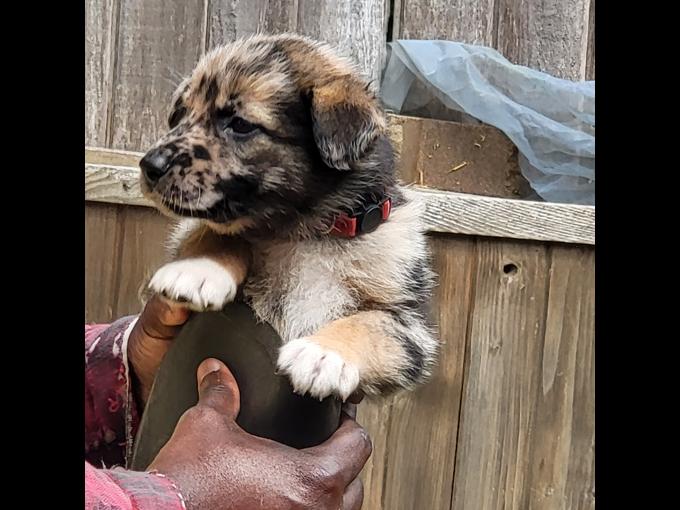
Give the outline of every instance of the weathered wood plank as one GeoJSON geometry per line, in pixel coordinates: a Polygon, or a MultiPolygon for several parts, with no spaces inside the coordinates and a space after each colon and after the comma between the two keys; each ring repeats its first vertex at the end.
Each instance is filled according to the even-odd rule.
{"type": "Polygon", "coordinates": [[[130,0],[122,0],[120,4],[120,17],[117,54],[114,77],[112,129],[108,145],[119,149],[144,150],[156,141],[167,128],[167,116],[171,96],[177,84],[177,76],[187,74],[192,70],[204,48],[205,32],[205,0],[146,0],[142,2],[130,0]]]}
{"type": "Polygon", "coordinates": [[[208,44],[209,48],[230,42],[238,38],[260,32],[273,34],[291,31],[295,31],[297,27],[298,5],[297,0],[243,0],[235,2],[231,0],[209,0],[208,13],[208,31],[209,37],[208,44]]]}
{"type": "Polygon", "coordinates": [[[396,0],[393,33],[393,39],[434,39],[451,40],[465,43],[492,46],[494,37],[494,0],[396,0]]]}
{"type": "Polygon", "coordinates": [[[595,0],[591,0],[590,5],[590,11],[588,27],[588,36],[587,59],[585,77],[586,80],[595,80],[595,7],[595,0]]]}
{"type": "Polygon", "coordinates": [[[230,42],[238,38],[258,32],[262,30],[261,22],[262,14],[266,14],[268,1],[264,0],[235,1],[229,0],[208,0],[208,49],[216,46],[230,42]]]}
{"type": "Polygon", "coordinates": [[[109,114],[112,89],[112,77],[113,69],[112,62],[115,33],[117,26],[118,3],[111,0],[87,0],[85,6],[85,138],[86,144],[105,146],[107,139],[107,118],[109,114]]]}
{"type": "Polygon", "coordinates": [[[88,322],[108,322],[123,316],[140,312],[139,291],[141,287],[165,259],[164,245],[170,221],[151,208],[113,206],[95,203],[87,203],[85,231],[86,241],[85,294],[85,315],[88,322]]]}
{"type": "MultiPolygon", "coordinates": [[[[595,207],[589,206],[536,202],[487,197],[413,187],[412,193],[425,203],[424,221],[427,229],[433,232],[538,240],[582,244],[595,244],[595,207]]],[[[110,203],[152,206],[141,194],[138,181],[139,168],[85,164],[85,200],[110,203]]]]}
{"type": "Polygon", "coordinates": [[[298,15],[297,32],[330,43],[349,56],[356,62],[363,73],[378,85],[385,61],[389,2],[385,0],[341,0],[330,2],[322,2],[315,0],[298,0],[298,15]]]}
{"type": "Polygon", "coordinates": [[[134,205],[151,207],[154,205],[142,195],[139,185],[139,169],[131,167],[118,167],[110,165],[85,165],[85,199],[92,202],[100,202],[118,204],[134,205]]]}
{"type": "Polygon", "coordinates": [[[595,244],[595,208],[591,206],[537,202],[486,197],[418,188],[414,188],[419,196],[426,204],[424,221],[430,231],[437,232],[536,240],[583,244],[595,244]]]}
{"type": "Polygon", "coordinates": [[[463,370],[466,336],[476,257],[475,240],[471,238],[457,238],[436,236],[430,239],[434,257],[434,266],[440,281],[432,307],[432,317],[439,325],[439,335],[442,343],[439,364],[430,383],[419,388],[415,391],[399,395],[393,402],[387,442],[387,455],[382,510],[448,509],[451,499],[458,426],[459,409],[463,384],[463,370]]]}
{"type": "Polygon", "coordinates": [[[260,24],[264,32],[271,33],[294,32],[298,31],[299,4],[299,0],[267,0],[267,12],[260,15],[261,20],[260,24]]]}
{"type": "Polygon", "coordinates": [[[107,204],[87,203],[85,210],[85,318],[86,322],[109,322],[113,319],[117,318],[114,313],[119,265],[119,255],[121,246],[120,229],[120,207],[107,204]]]}
{"type": "Polygon", "coordinates": [[[461,413],[453,490],[452,509],[517,510],[530,508],[522,505],[529,468],[527,464],[536,420],[535,401],[540,383],[541,352],[545,330],[549,264],[547,248],[539,244],[478,240],[478,261],[473,303],[470,308],[469,352],[466,357],[465,385],[461,413]]]}
{"type": "Polygon", "coordinates": [[[539,70],[558,77],[577,81],[585,79],[588,41],[588,21],[590,10],[590,0],[546,0],[539,2],[528,0],[497,0],[496,7],[498,11],[497,26],[497,49],[512,62],[539,70]]]}
{"type": "Polygon", "coordinates": [[[272,1],[260,0],[235,2],[222,0],[211,0],[209,7],[209,48],[257,32],[274,33],[295,32],[328,42],[355,60],[363,72],[372,80],[379,80],[385,62],[387,22],[389,4],[388,0],[342,0],[334,2],[319,2],[315,0],[278,0],[272,1]]]}
{"type": "Polygon", "coordinates": [[[535,416],[526,465],[527,473],[521,507],[539,510],[565,509],[574,510],[593,510],[595,506],[594,483],[595,400],[594,356],[594,250],[580,247],[552,246],[552,251],[545,337],[542,346],[541,363],[533,369],[539,374],[535,403],[535,416]]]}
{"type": "Polygon", "coordinates": [[[387,443],[389,426],[390,426],[392,404],[395,397],[389,397],[385,400],[365,400],[358,406],[357,420],[368,432],[372,440],[373,452],[363,469],[360,476],[364,485],[364,497],[363,510],[386,510],[383,504],[385,484],[385,475],[390,456],[387,443]]]}
{"type": "Polygon", "coordinates": [[[516,198],[529,196],[532,191],[530,185],[522,175],[519,167],[516,146],[499,130],[487,125],[476,125],[392,115],[390,119],[390,126],[394,134],[393,143],[399,156],[398,170],[401,179],[407,183],[412,183],[443,191],[455,191],[488,196],[516,198]],[[395,131],[401,127],[401,134],[395,131]]]}
{"type": "Polygon", "coordinates": [[[97,165],[104,165],[122,167],[137,168],[143,153],[113,149],[105,149],[98,147],[85,147],[85,160],[88,164],[97,165]]]}
{"type": "Polygon", "coordinates": [[[138,313],[141,309],[140,291],[157,269],[166,261],[165,244],[171,221],[154,209],[138,207],[123,207],[121,214],[121,234],[119,262],[121,268],[116,293],[114,312],[117,317],[138,313]]]}

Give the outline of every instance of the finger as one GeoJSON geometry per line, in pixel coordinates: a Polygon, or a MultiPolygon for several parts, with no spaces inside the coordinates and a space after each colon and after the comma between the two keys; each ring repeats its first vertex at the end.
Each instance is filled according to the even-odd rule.
{"type": "Polygon", "coordinates": [[[320,458],[321,462],[329,466],[335,471],[344,487],[357,477],[372,452],[372,443],[366,431],[347,415],[343,414],[341,424],[337,431],[324,443],[318,446],[305,450],[320,458]]]}
{"type": "Polygon", "coordinates": [[[191,313],[189,309],[175,303],[171,303],[155,294],[147,303],[140,317],[140,323],[143,330],[146,335],[156,339],[171,340],[177,335],[182,326],[188,319],[191,313]]]}
{"type": "Polygon", "coordinates": [[[217,359],[212,358],[208,358],[201,363],[198,368],[197,373],[199,397],[199,405],[203,405],[211,407],[224,415],[230,419],[235,420],[240,410],[240,393],[236,380],[226,365],[217,359]]]}
{"type": "Polygon", "coordinates": [[[363,502],[364,494],[363,485],[360,479],[356,477],[346,489],[343,495],[341,510],[360,510],[363,502]]]}

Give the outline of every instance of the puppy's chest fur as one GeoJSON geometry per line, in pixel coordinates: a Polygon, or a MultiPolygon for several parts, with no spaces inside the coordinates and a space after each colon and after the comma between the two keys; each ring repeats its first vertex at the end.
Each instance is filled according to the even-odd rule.
{"type": "Polygon", "coordinates": [[[323,326],[334,320],[376,305],[393,303],[408,299],[410,268],[414,261],[422,260],[427,255],[423,236],[417,234],[417,204],[407,203],[394,211],[391,218],[374,232],[355,239],[348,240],[331,237],[325,239],[293,242],[263,242],[252,245],[253,262],[244,289],[245,296],[260,319],[269,323],[280,335],[284,342],[313,334],[323,326]]]}
{"type": "Polygon", "coordinates": [[[351,262],[342,259],[341,251],[323,241],[314,242],[286,243],[255,246],[253,252],[253,264],[243,292],[259,318],[271,324],[285,341],[311,334],[327,323],[357,309],[358,299],[343,276],[352,271],[351,262]]]}

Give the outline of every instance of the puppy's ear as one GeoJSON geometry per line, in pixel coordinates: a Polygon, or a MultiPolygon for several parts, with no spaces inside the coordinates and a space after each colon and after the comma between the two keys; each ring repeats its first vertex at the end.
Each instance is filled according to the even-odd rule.
{"type": "Polygon", "coordinates": [[[349,170],[353,162],[361,158],[371,143],[385,130],[386,121],[377,99],[365,83],[350,75],[337,78],[329,82],[314,88],[311,92],[311,104],[314,140],[325,163],[334,169],[349,170]]]}

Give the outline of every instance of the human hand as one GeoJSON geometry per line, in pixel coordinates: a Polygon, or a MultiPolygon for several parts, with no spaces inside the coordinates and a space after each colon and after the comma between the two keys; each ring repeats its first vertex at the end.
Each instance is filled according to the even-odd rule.
{"type": "Polygon", "coordinates": [[[128,359],[135,381],[133,387],[137,398],[143,407],[146,403],[157,372],[163,358],[171,346],[173,340],[189,317],[191,312],[186,308],[163,299],[155,294],[147,303],[132,331],[128,340],[128,359]]]}
{"type": "Polygon", "coordinates": [[[185,500],[188,510],[252,509],[256,508],[284,510],[360,510],[363,499],[363,486],[357,477],[370,455],[372,448],[368,434],[347,415],[343,415],[340,427],[328,441],[316,447],[298,450],[273,441],[248,434],[235,423],[240,407],[240,397],[237,384],[232,374],[224,364],[214,359],[207,359],[199,367],[197,373],[199,392],[199,402],[181,417],[172,436],[148,468],[168,476],[177,484],[185,500]]]}

